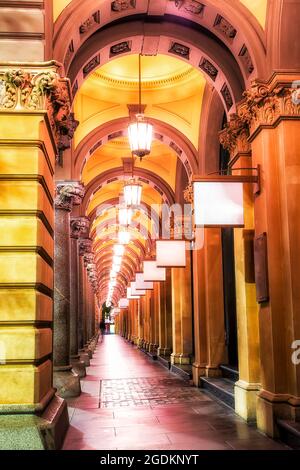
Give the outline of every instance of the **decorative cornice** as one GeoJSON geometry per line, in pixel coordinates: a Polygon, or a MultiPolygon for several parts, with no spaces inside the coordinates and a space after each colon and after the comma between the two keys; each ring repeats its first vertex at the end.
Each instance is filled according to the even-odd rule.
{"type": "Polygon", "coordinates": [[[68,211],[72,210],[73,205],[80,205],[84,196],[84,188],[79,182],[71,181],[69,182],[61,182],[57,183],[56,189],[55,204],[55,209],[62,209],[68,211]]]}
{"type": "MultiPolygon", "coordinates": [[[[182,81],[190,78],[194,73],[195,75],[195,70],[191,67],[187,67],[183,72],[176,74],[166,78],[149,80],[143,80],[142,84],[144,89],[152,89],[173,86],[182,81]]],[[[123,88],[136,89],[138,85],[138,80],[127,80],[115,78],[106,74],[96,71],[91,75],[96,79],[105,83],[109,86],[123,88]]]]}
{"type": "Polygon", "coordinates": [[[80,237],[88,237],[88,233],[90,225],[90,222],[88,218],[84,217],[79,217],[75,218],[72,218],[70,222],[70,227],[71,231],[70,235],[72,239],[73,238],[77,239],[80,237]]]}

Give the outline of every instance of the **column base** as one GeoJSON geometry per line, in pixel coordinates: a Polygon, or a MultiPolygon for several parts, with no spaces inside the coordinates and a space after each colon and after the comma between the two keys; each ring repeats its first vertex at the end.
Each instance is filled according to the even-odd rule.
{"type": "Polygon", "coordinates": [[[41,416],[30,414],[0,414],[0,450],[57,450],[61,449],[69,424],[68,411],[66,401],[56,395],[54,396],[45,409],[41,416]]]}
{"type": "Polygon", "coordinates": [[[57,391],[57,395],[63,398],[68,398],[80,396],[81,392],[80,380],[79,375],[72,371],[72,366],[57,367],[54,367],[53,380],[53,384],[57,391]]]}
{"type": "Polygon", "coordinates": [[[240,380],[235,383],[234,393],[235,395],[235,412],[245,420],[248,422],[255,422],[256,420],[257,394],[260,389],[260,385],[256,383],[248,383],[244,381],[240,380]]]}
{"type": "Polygon", "coordinates": [[[86,367],[89,367],[90,365],[90,360],[89,355],[83,350],[81,350],[79,351],[80,355],[80,361],[83,361],[86,367]]]}
{"type": "Polygon", "coordinates": [[[206,377],[220,377],[222,374],[221,370],[220,370],[219,366],[206,366],[205,369],[205,373],[206,377]]]}
{"type": "Polygon", "coordinates": [[[157,355],[160,356],[171,356],[172,351],[171,350],[170,348],[166,348],[158,347],[157,351],[157,355]]]}
{"type": "Polygon", "coordinates": [[[272,438],[278,438],[279,436],[277,421],[278,419],[285,420],[300,421],[300,397],[293,397],[289,395],[281,394],[274,394],[265,390],[261,390],[258,394],[257,399],[257,428],[272,438]]]}
{"type": "Polygon", "coordinates": [[[70,359],[72,367],[72,370],[76,373],[74,374],[78,374],[79,378],[82,378],[86,376],[86,366],[84,361],[80,359],[80,357],[79,355],[75,357],[71,357],[70,359]]]}
{"type": "Polygon", "coordinates": [[[193,380],[194,385],[197,387],[199,387],[200,383],[200,377],[202,377],[206,375],[206,366],[204,365],[199,364],[195,362],[194,362],[192,366],[193,380]]]}
{"type": "Polygon", "coordinates": [[[191,364],[191,356],[186,354],[180,353],[172,353],[170,357],[171,360],[171,364],[183,364],[181,365],[191,364]]]}

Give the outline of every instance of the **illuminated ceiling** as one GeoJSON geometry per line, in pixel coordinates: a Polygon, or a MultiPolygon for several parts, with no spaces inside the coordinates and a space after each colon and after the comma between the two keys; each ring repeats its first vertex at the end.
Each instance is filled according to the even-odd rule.
{"type": "MultiPolygon", "coordinates": [[[[122,167],[123,163],[122,159],[131,157],[128,140],[127,137],[112,140],[95,151],[93,155],[89,159],[84,168],[82,175],[82,180],[86,187],[95,177],[109,170],[122,167]]],[[[175,181],[176,175],[177,157],[175,153],[171,148],[156,140],[152,144],[151,154],[141,160],[135,158],[135,167],[150,171],[159,176],[175,191],[175,181]]]]}
{"type": "MultiPolygon", "coordinates": [[[[206,81],[202,73],[179,59],[162,55],[155,56],[142,56],[142,101],[146,106],[145,115],[166,123],[181,131],[191,142],[198,149],[199,130],[203,97],[206,81]]],[[[80,123],[75,134],[75,147],[91,132],[98,127],[113,120],[129,116],[127,104],[138,104],[138,55],[129,55],[111,61],[100,67],[88,77],[76,95],[74,107],[75,114],[80,123]]]]}

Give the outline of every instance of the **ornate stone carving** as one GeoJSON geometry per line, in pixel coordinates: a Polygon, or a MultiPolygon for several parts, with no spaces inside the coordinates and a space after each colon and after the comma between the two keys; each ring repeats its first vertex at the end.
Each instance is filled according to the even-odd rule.
{"type": "Polygon", "coordinates": [[[58,183],[56,188],[55,205],[55,209],[62,209],[70,211],[72,210],[73,205],[80,205],[83,197],[84,197],[84,191],[83,187],[79,182],[69,182],[58,183]]]}
{"type": "Polygon", "coordinates": [[[98,54],[92,58],[83,68],[83,76],[84,78],[95,68],[100,64],[100,55],[98,54]]]}
{"type": "Polygon", "coordinates": [[[129,9],[134,9],[136,6],[136,0],[116,0],[111,3],[111,10],[114,12],[120,12],[129,9]]]}
{"type": "Polygon", "coordinates": [[[83,237],[84,235],[88,236],[88,234],[90,223],[89,219],[85,217],[79,217],[71,219],[70,224],[71,232],[71,236],[72,238],[76,238],[83,237]]]}
{"type": "Polygon", "coordinates": [[[186,11],[193,14],[199,15],[203,15],[205,5],[200,2],[196,0],[171,0],[169,1],[173,1],[178,9],[179,10],[183,8],[186,11]]]}
{"type": "Polygon", "coordinates": [[[260,125],[269,126],[273,126],[280,117],[300,117],[300,102],[295,98],[299,91],[292,88],[291,82],[276,81],[275,79],[270,83],[268,83],[256,80],[252,82],[251,88],[244,92],[244,99],[237,107],[237,113],[230,116],[229,122],[223,131],[220,132],[220,141],[223,147],[230,151],[231,155],[237,151],[246,152],[250,151],[248,138],[251,130],[252,134],[260,125]]]}
{"type": "Polygon", "coordinates": [[[239,55],[242,59],[246,68],[247,72],[249,75],[253,72],[254,68],[253,62],[248,49],[245,44],[243,46],[239,54],[239,55]]]}
{"type": "Polygon", "coordinates": [[[244,120],[240,118],[238,114],[232,114],[229,121],[224,130],[220,132],[220,142],[223,147],[230,152],[231,156],[232,157],[237,147],[238,147],[238,151],[245,152],[250,151],[250,145],[248,141],[249,134],[249,130],[247,124],[244,120]]]}
{"type": "Polygon", "coordinates": [[[130,52],[131,50],[131,41],[123,41],[123,42],[116,44],[112,45],[110,49],[110,57],[116,56],[117,55],[122,54],[126,52],[130,52]]]}
{"type": "Polygon", "coordinates": [[[84,263],[85,267],[87,268],[88,265],[94,263],[94,254],[92,252],[88,252],[83,255],[84,263]]]}
{"type": "Polygon", "coordinates": [[[288,84],[275,84],[271,85],[258,81],[254,81],[250,89],[244,92],[245,101],[238,111],[241,118],[249,124],[252,129],[260,125],[273,125],[280,116],[300,116],[300,105],[294,98],[295,89],[294,89],[288,84]]]}
{"type": "Polygon", "coordinates": [[[231,41],[236,37],[237,31],[225,18],[218,14],[216,18],[214,23],[214,27],[222,33],[225,37],[231,41]]]}
{"type": "Polygon", "coordinates": [[[226,104],[227,110],[229,111],[233,105],[233,99],[231,95],[231,93],[226,83],[225,82],[221,90],[221,93],[223,97],[226,104]]]}
{"type": "Polygon", "coordinates": [[[80,256],[84,256],[85,254],[93,252],[92,251],[92,240],[88,239],[82,239],[84,240],[80,240],[79,245],[79,254],[80,256]]]}
{"type": "Polygon", "coordinates": [[[75,131],[79,124],[79,121],[75,119],[74,114],[75,113],[70,113],[69,115],[65,116],[65,118],[57,123],[57,126],[59,131],[58,146],[59,151],[63,151],[71,147],[71,141],[74,135],[75,131]]]}
{"type": "Polygon", "coordinates": [[[189,60],[190,52],[190,48],[182,44],[176,42],[172,42],[168,51],[174,54],[178,55],[188,60],[189,60]]]}
{"type": "Polygon", "coordinates": [[[194,196],[192,183],[189,183],[185,190],[183,192],[185,202],[192,204],[194,203],[194,196]]]}
{"type": "MultiPolygon", "coordinates": [[[[47,70],[34,72],[23,69],[0,69],[0,109],[7,109],[19,111],[24,110],[47,110],[49,117],[50,123],[59,149],[61,145],[60,139],[61,135],[67,135],[72,139],[73,133],[70,134],[70,120],[69,116],[71,107],[70,100],[69,82],[65,79],[61,79],[56,71],[56,66],[47,70]]],[[[74,116],[70,119],[75,121],[74,116]]],[[[66,142],[65,137],[62,141],[66,142]]]]}
{"type": "Polygon", "coordinates": [[[181,156],[183,151],[180,148],[175,142],[171,141],[169,145],[171,146],[169,147],[177,153],[177,155],[181,156]]]}
{"type": "Polygon", "coordinates": [[[99,10],[95,12],[82,23],[79,28],[79,33],[82,34],[86,33],[89,30],[93,27],[98,24],[100,24],[100,12],[99,10]]]}
{"type": "Polygon", "coordinates": [[[207,59],[203,57],[200,62],[199,65],[199,66],[205,73],[209,75],[210,78],[214,81],[216,80],[218,73],[218,69],[207,59]]]}

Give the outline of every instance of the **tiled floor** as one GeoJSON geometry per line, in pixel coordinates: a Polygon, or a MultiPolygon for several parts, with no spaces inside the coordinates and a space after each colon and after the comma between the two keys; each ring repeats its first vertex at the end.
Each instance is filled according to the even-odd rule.
{"type": "Polygon", "coordinates": [[[108,450],[117,449],[170,450],[230,450],[234,449],[243,450],[281,450],[287,449],[282,444],[275,442],[261,434],[254,428],[246,424],[228,408],[216,402],[204,392],[190,386],[176,376],[166,370],[158,363],[149,358],[126,342],[120,336],[105,336],[103,344],[99,344],[89,367],[87,377],[82,380],[82,393],[80,397],[68,400],[70,420],[70,425],[64,444],[64,450],[108,450]]]}

